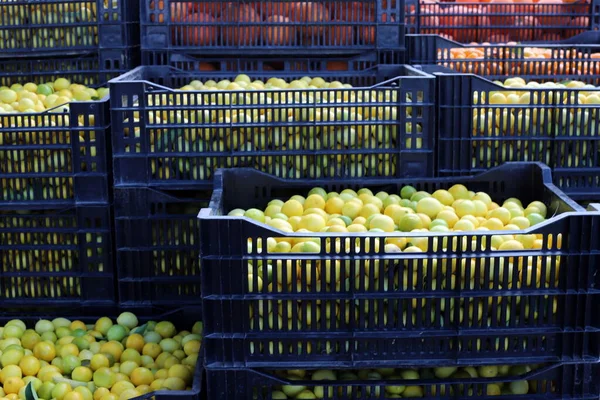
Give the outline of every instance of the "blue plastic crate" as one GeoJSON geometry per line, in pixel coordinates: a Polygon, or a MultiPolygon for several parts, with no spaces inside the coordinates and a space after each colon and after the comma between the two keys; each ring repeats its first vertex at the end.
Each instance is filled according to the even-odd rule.
{"type": "MultiPolygon", "coordinates": [[[[306,371],[306,378],[287,378],[286,371],[262,369],[222,369],[206,368],[208,400],[266,399],[301,398],[313,398],[308,395],[318,393],[320,397],[316,398],[344,400],[357,399],[378,399],[416,397],[443,399],[491,399],[498,398],[497,390],[501,388],[501,398],[508,400],[534,399],[545,400],[555,399],[596,400],[600,394],[600,386],[597,378],[600,373],[600,364],[596,363],[587,364],[560,364],[540,366],[532,371],[513,376],[507,376],[491,378],[436,378],[432,369],[418,371],[419,379],[402,379],[398,376],[379,379],[371,377],[379,375],[373,368],[369,377],[361,379],[356,371],[338,370],[333,373],[342,378],[336,381],[312,380],[308,377],[313,371],[306,371]],[[527,383],[528,393],[523,395],[513,394],[510,389],[512,383],[522,387],[524,379],[527,383]],[[285,389],[290,394],[303,392],[303,397],[288,397],[281,391],[285,389]],[[494,394],[488,392],[493,383],[494,394]]],[[[401,370],[394,370],[399,374],[401,370]]]]}
{"type": "Polygon", "coordinates": [[[101,206],[75,206],[58,209],[32,210],[16,207],[9,211],[0,211],[0,313],[37,314],[44,310],[58,313],[70,308],[109,307],[117,305],[115,286],[115,271],[113,265],[113,246],[112,213],[110,205],[101,206]]]}
{"type": "Polygon", "coordinates": [[[162,189],[179,189],[194,187],[201,183],[211,187],[214,168],[251,165],[276,175],[306,180],[325,176],[346,179],[364,176],[369,178],[415,176],[430,176],[433,171],[433,78],[407,66],[376,65],[376,54],[374,57],[350,59],[341,65],[339,60],[227,60],[212,64],[217,71],[205,72],[183,71],[168,67],[140,67],[111,81],[114,172],[116,185],[147,185],[162,189]],[[253,79],[267,79],[275,76],[291,81],[307,75],[318,75],[326,79],[352,84],[355,88],[239,91],[178,91],[169,88],[183,86],[195,79],[206,81],[211,80],[232,79],[239,73],[247,74],[253,79]],[[332,64],[346,71],[327,71],[332,64]],[[296,97],[305,103],[291,102],[296,97]]]}
{"type": "Polygon", "coordinates": [[[406,29],[408,34],[443,34],[448,39],[463,43],[478,42],[505,43],[513,41],[520,42],[540,41],[555,42],[572,37],[589,30],[598,30],[600,26],[600,1],[596,0],[566,3],[552,3],[548,2],[526,3],[501,2],[490,4],[477,4],[461,2],[451,3],[434,1],[406,0],[406,29]]]}
{"type": "MultiPolygon", "coordinates": [[[[71,102],[67,111],[58,108],[38,113],[5,113],[0,116],[0,178],[3,188],[0,209],[13,209],[17,207],[45,207],[56,208],[74,204],[107,203],[111,202],[112,167],[110,137],[110,102],[107,98],[86,102],[71,102]]],[[[125,68],[130,59],[116,59],[110,63],[102,65],[97,54],[81,58],[57,58],[34,60],[0,61],[0,84],[8,86],[15,83],[24,84],[28,82],[42,83],[64,77],[75,83],[85,84],[94,87],[107,87],[107,79],[120,70],[110,71],[110,68],[125,68]]],[[[107,50],[105,57],[121,57],[121,52],[112,53],[107,50]]]]}
{"type": "Polygon", "coordinates": [[[559,42],[482,45],[463,44],[446,39],[438,35],[407,35],[407,44],[408,62],[412,65],[440,65],[462,73],[472,73],[492,79],[504,79],[517,76],[528,81],[537,80],[561,80],[576,79],[596,85],[600,84],[600,32],[586,32],[569,39],[559,42]],[[478,51],[479,57],[470,57],[465,54],[470,50],[478,51]],[[541,51],[537,49],[545,49],[544,57],[534,54],[532,50],[541,51]]]}
{"type": "MultiPolygon", "coordinates": [[[[159,321],[171,321],[179,330],[190,329],[195,322],[201,320],[202,314],[201,309],[197,307],[176,308],[168,310],[148,310],[144,313],[137,313],[135,309],[125,308],[114,308],[95,304],[90,308],[82,308],[75,306],[64,307],[60,309],[44,304],[32,312],[24,312],[13,314],[8,314],[0,311],[0,322],[4,323],[14,319],[21,319],[28,327],[32,326],[41,319],[52,319],[62,317],[72,320],[79,320],[85,323],[94,323],[98,318],[107,316],[114,321],[122,311],[136,312],[140,324],[150,320],[159,321]]],[[[134,399],[138,400],[152,398],[158,400],[199,400],[205,398],[204,380],[203,353],[201,351],[194,373],[191,391],[169,391],[165,390],[150,392],[134,399]]]]}
{"type": "Polygon", "coordinates": [[[31,57],[35,58],[51,56],[82,55],[93,51],[104,50],[126,49],[135,46],[139,46],[139,0],[56,0],[50,1],[28,0],[18,0],[0,4],[0,58],[31,57]]]}
{"type": "Polygon", "coordinates": [[[538,88],[506,88],[480,76],[457,73],[439,66],[423,66],[424,70],[436,75],[438,109],[437,168],[439,176],[454,176],[475,174],[510,161],[537,161],[545,163],[558,173],[554,175],[556,184],[571,197],[577,199],[600,199],[600,135],[600,116],[597,112],[597,104],[585,104],[582,95],[588,94],[600,96],[600,89],[538,88]],[[525,100],[519,104],[510,104],[507,96],[517,90],[525,100]],[[499,92],[507,99],[490,104],[491,96],[499,92]]]}
{"type": "Polygon", "coordinates": [[[349,185],[334,181],[317,180],[308,184],[275,178],[251,169],[218,170],[210,207],[200,211],[202,282],[207,366],[231,365],[252,367],[275,366],[301,368],[363,367],[374,363],[397,366],[409,363],[424,365],[569,361],[576,359],[597,359],[600,355],[600,318],[593,305],[600,300],[598,292],[600,256],[600,208],[587,212],[552,185],[550,169],[538,163],[510,163],[474,177],[394,180],[376,184],[360,179],[349,185]],[[453,232],[445,235],[425,232],[344,234],[286,233],[244,217],[228,217],[226,213],[235,208],[264,208],[271,199],[283,199],[295,194],[306,195],[313,186],[338,192],[347,187],[357,190],[362,187],[397,194],[406,183],[430,192],[460,182],[475,192],[484,191],[497,200],[518,196],[525,204],[538,199],[549,206],[548,214],[556,217],[520,233],[541,234],[543,249],[522,251],[491,251],[491,238],[500,232],[453,232]],[[319,238],[320,253],[269,253],[260,249],[271,238],[319,238]],[[422,252],[387,253],[382,244],[388,238],[403,239],[411,243],[421,243],[422,252]],[[524,280],[523,270],[539,279],[524,280]],[[282,319],[273,316],[275,308],[282,319]]]}
{"type": "Polygon", "coordinates": [[[372,50],[404,48],[404,0],[371,0],[359,1],[337,0],[322,0],[314,2],[295,2],[288,0],[238,1],[168,0],[160,1],[157,6],[155,0],[141,0],[141,26],[142,50],[150,51],[184,52],[191,55],[224,55],[238,57],[242,54],[249,55],[309,55],[321,57],[325,54],[357,54],[372,50]]]}
{"type": "Polygon", "coordinates": [[[200,304],[200,273],[197,212],[207,205],[212,191],[193,190],[187,191],[163,191],[146,188],[117,188],[115,193],[116,271],[120,304],[127,307],[153,307],[166,306],[175,307],[184,304],[200,304]]]}

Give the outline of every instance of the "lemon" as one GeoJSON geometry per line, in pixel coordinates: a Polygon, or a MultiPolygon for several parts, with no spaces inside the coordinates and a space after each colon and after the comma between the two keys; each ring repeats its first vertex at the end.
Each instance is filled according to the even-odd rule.
{"type": "Polygon", "coordinates": [[[346,216],[352,220],[359,216],[359,214],[362,208],[361,204],[359,204],[355,202],[346,202],[342,208],[342,215],[346,216]]]}
{"type": "Polygon", "coordinates": [[[444,220],[449,228],[452,229],[454,226],[459,220],[459,219],[454,210],[450,211],[451,210],[442,210],[437,216],[436,218],[439,219],[444,220]]]}
{"type": "Polygon", "coordinates": [[[509,210],[503,207],[499,207],[497,208],[492,210],[488,212],[488,217],[491,218],[496,218],[502,222],[505,225],[509,223],[512,217],[509,210]]]}
{"type": "Polygon", "coordinates": [[[326,222],[324,218],[320,215],[316,214],[310,214],[302,217],[298,225],[298,229],[305,229],[312,232],[318,232],[322,230],[326,226],[326,222]]]}
{"type": "Polygon", "coordinates": [[[462,199],[470,199],[470,195],[468,190],[464,185],[460,184],[456,184],[449,188],[448,191],[452,196],[455,200],[462,199]]]}
{"type": "Polygon", "coordinates": [[[451,193],[449,191],[440,189],[440,190],[435,191],[432,195],[437,200],[444,205],[451,205],[454,201],[455,200],[451,193]]]}
{"type": "Polygon", "coordinates": [[[415,229],[419,229],[423,228],[423,222],[421,218],[416,214],[406,214],[400,218],[398,225],[398,229],[403,232],[410,232],[415,229]]]}
{"type": "Polygon", "coordinates": [[[358,215],[365,218],[369,218],[368,217],[376,214],[380,214],[380,209],[377,205],[369,203],[370,204],[365,204],[360,210],[358,215]]]}
{"type": "Polygon", "coordinates": [[[547,207],[542,202],[538,201],[532,201],[528,206],[528,208],[533,207],[537,208],[540,212],[539,213],[542,217],[546,218],[547,214],[547,207]]]}
{"type": "Polygon", "coordinates": [[[464,199],[460,200],[457,200],[453,206],[453,207],[456,211],[456,215],[460,218],[461,218],[468,215],[474,215],[476,212],[476,206],[473,201],[464,199]]]}
{"type": "Polygon", "coordinates": [[[374,215],[369,224],[371,229],[380,229],[385,232],[393,232],[395,228],[394,220],[390,217],[385,215],[377,214],[379,215],[374,215]]]}
{"type": "Polygon", "coordinates": [[[326,202],[323,196],[316,194],[312,194],[307,197],[303,205],[304,209],[314,208],[325,209],[326,202]]]}
{"type": "Polygon", "coordinates": [[[291,199],[286,202],[282,206],[280,211],[284,214],[289,217],[302,216],[304,211],[303,205],[297,200],[293,199],[291,199]]]}
{"type": "Polygon", "coordinates": [[[330,214],[342,214],[342,209],[345,203],[343,199],[340,197],[330,197],[325,204],[325,211],[330,214]]]}
{"type": "Polygon", "coordinates": [[[444,204],[434,197],[425,197],[417,202],[417,213],[422,213],[426,215],[431,219],[435,219],[438,214],[443,210],[444,204]]]}

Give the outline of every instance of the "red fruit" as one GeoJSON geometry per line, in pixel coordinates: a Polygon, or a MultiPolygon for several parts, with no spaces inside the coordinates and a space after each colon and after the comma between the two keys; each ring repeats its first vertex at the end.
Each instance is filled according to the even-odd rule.
{"type": "Polygon", "coordinates": [[[268,1],[263,2],[256,2],[252,3],[256,11],[265,19],[269,18],[273,16],[283,16],[291,19],[292,11],[295,7],[295,3],[288,2],[268,1]]]}
{"type": "Polygon", "coordinates": [[[194,12],[199,13],[209,14],[214,17],[218,17],[225,8],[227,4],[223,2],[209,1],[203,1],[201,2],[197,2],[193,3],[194,12]]]}
{"type": "Polygon", "coordinates": [[[174,35],[173,39],[175,43],[190,46],[199,46],[214,45],[217,35],[217,27],[215,26],[205,25],[208,23],[213,23],[217,22],[214,18],[206,14],[194,13],[187,16],[181,23],[189,24],[191,25],[173,27],[174,35]]]}
{"type": "Polygon", "coordinates": [[[331,25],[328,29],[327,36],[327,45],[333,45],[346,46],[354,44],[354,31],[353,26],[343,25],[343,21],[333,20],[331,25]]]}
{"type": "Polygon", "coordinates": [[[326,23],[330,21],[330,17],[329,12],[322,4],[314,2],[298,2],[293,13],[293,19],[298,22],[311,25],[301,28],[302,35],[308,39],[313,38],[322,34],[326,23]]]}
{"type": "Polygon", "coordinates": [[[453,35],[456,41],[465,42],[478,41],[478,37],[480,33],[479,28],[480,26],[485,27],[487,22],[487,18],[482,17],[478,9],[460,5],[461,6],[452,6],[442,10],[442,15],[440,18],[440,23],[443,32],[448,33],[453,35]]]}
{"type": "Polygon", "coordinates": [[[546,28],[544,32],[549,33],[557,32],[568,25],[570,21],[570,16],[564,14],[568,14],[568,7],[560,0],[540,0],[536,9],[536,15],[538,19],[540,27],[546,28]],[[546,29],[548,28],[556,28],[549,31],[546,29]]]}
{"type": "MultiPolygon", "coordinates": [[[[360,36],[362,40],[362,44],[374,44],[376,41],[377,34],[376,32],[376,28],[372,26],[366,26],[361,28],[360,31],[360,36]]],[[[382,14],[382,22],[387,22],[388,18],[387,14],[382,14]]],[[[390,21],[395,23],[395,18],[391,17],[390,21]]]]}
{"type": "Polygon", "coordinates": [[[278,24],[271,26],[265,25],[263,28],[263,36],[266,44],[278,46],[283,45],[294,45],[296,34],[296,27],[290,24],[289,18],[279,15],[274,15],[266,19],[265,23],[273,23],[278,24]]]}
{"type": "Polygon", "coordinates": [[[332,19],[337,20],[351,22],[371,21],[373,17],[372,9],[368,7],[363,8],[362,2],[340,2],[336,1],[328,5],[328,9],[332,19]]]}
{"type": "Polygon", "coordinates": [[[221,17],[222,21],[231,25],[223,30],[225,43],[229,45],[243,45],[256,44],[261,35],[262,29],[261,18],[256,12],[254,8],[249,5],[235,5],[230,3],[222,13],[221,17]],[[244,25],[238,26],[234,26],[238,23],[244,23],[244,25]]]}
{"type": "Polygon", "coordinates": [[[490,23],[495,26],[501,26],[508,27],[514,25],[514,15],[516,12],[517,7],[512,0],[490,0],[487,5],[484,9],[484,13],[489,16],[490,23]]]}
{"type": "Polygon", "coordinates": [[[515,17],[515,29],[512,31],[510,36],[512,40],[519,41],[531,41],[535,39],[535,34],[537,31],[538,21],[535,17],[529,16],[521,16],[519,17],[515,17]]]}

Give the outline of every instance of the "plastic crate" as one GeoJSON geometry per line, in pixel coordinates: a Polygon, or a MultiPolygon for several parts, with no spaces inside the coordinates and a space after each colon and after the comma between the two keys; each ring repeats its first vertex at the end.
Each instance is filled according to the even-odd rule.
{"type": "Polygon", "coordinates": [[[139,0],[54,0],[50,2],[34,0],[18,0],[0,4],[0,58],[31,57],[36,58],[54,55],[82,55],[93,51],[121,49],[139,45],[139,0]]]}
{"type": "Polygon", "coordinates": [[[278,365],[293,368],[371,365],[374,359],[381,364],[481,364],[493,362],[535,362],[595,358],[600,356],[600,320],[592,305],[598,301],[600,246],[600,208],[588,213],[551,184],[550,169],[538,163],[510,163],[475,177],[399,180],[376,185],[360,180],[350,185],[320,180],[308,184],[282,180],[248,169],[218,171],[210,207],[200,211],[202,282],[207,365],[269,366],[278,365]],[[286,233],[246,218],[226,217],[227,212],[235,208],[264,207],[269,200],[299,194],[306,195],[310,188],[321,187],[328,191],[363,187],[397,194],[405,183],[430,192],[461,182],[475,192],[484,191],[499,200],[516,196],[526,203],[537,199],[549,205],[548,215],[559,215],[522,233],[542,234],[543,250],[512,251],[490,251],[491,237],[499,232],[452,233],[445,235],[425,232],[348,234],[286,233]],[[319,238],[321,253],[269,253],[260,250],[260,243],[267,243],[268,238],[319,238]],[[382,244],[386,238],[404,238],[409,242],[420,243],[428,252],[386,253],[382,244]],[[282,319],[277,321],[271,313],[276,307],[282,319]],[[540,279],[524,280],[523,271],[540,279]]]}
{"type": "Polygon", "coordinates": [[[126,189],[115,189],[115,217],[117,272],[120,303],[125,307],[180,306],[184,304],[200,304],[200,275],[197,214],[199,209],[207,205],[211,195],[211,191],[162,191],[145,188],[130,188],[126,189]]]}
{"type": "Polygon", "coordinates": [[[412,65],[422,65],[437,64],[462,73],[474,73],[492,79],[500,79],[517,76],[529,81],[534,80],[558,80],[577,79],[596,85],[600,84],[600,32],[585,32],[575,37],[556,43],[533,43],[489,45],[462,44],[436,35],[407,35],[408,63],[412,65]]]}
{"type": "Polygon", "coordinates": [[[249,55],[311,55],[321,57],[325,54],[355,54],[378,49],[404,49],[404,1],[370,0],[363,1],[325,0],[309,3],[293,2],[289,0],[238,1],[163,0],[156,5],[154,0],[141,0],[141,25],[142,49],[148,51],[170,51],[201,55],[224,55],[238,57],[242,54],[249,55]]]}
{"type": "Polygon", "coordinates": [[[598,30],[600,26],[600,1],[594,0],[565,4],[549,2],[526,3],[501,2],[490,4],[477,4],[462,2],[451,3],[447,2],[415,0],[406,0],[406,20],[407,34],[443,34],[449,39],[463,43],[480,42],[504,43],[512,41],[522,42],[537,41],[555,42],[572,37],[589,30],[598,30]]]}
{"type": "MultiPolygon", "coordinates": [[[[100,317],[108,316],[114,321],[122,311],[136,311],[128,308],[122,309],[96,305],[97,307],[91,309],[81,309],[77,307],[66,307],[57,310],[52,307],[40,306],[35,313],[7,314],[0,312],[0,322],[5,323],[12,319],[19,319],[31,327],[40,319],[47,319],[51,320],[58,317],[64,317],[73,320],[79,320],[85,323],[93,323],[100,317]]],[[[136,398],[138,400],[144,399],[169,400],[199,400],[205,398],[204,379],[203,354],[201,351],[194,373],[192,391],[155,391],[136,398]]],[[[180,330],[191,328],[195,321],[201,320],[201,309],[190,307],[174,309],[168,311],[158,310],[144,314],[135,314],[141,323],[151,320],[158,321],[170,321],[180,330]]]]}
{"type": "Polygon", "coordinates": [[[476,174],[509,161],[541,161],[556,171],[555,184],[574,199],[592,199],[600,195],[600,138],[597,134],[600,130],[600,120],[596,104],[584,104],[581,96],[587,93],[600,96],[600,89],[587,89],[525,88],[518,91],[525,100],[520,104],[484,104],[482,100],[488,101],[497,91],[507,95],[514,92],[485,78],[471,74],[460,74],[438,66],[422,66],[424,70],[436,75],[439,120],[437,140],[437,170],[440,177],[476,174]]]}
{"type": "Polygon", "coordinates": [[[49,79],[66,78],[78,83],[90,86],[106,85],[109,80],[139,65],[139,49],[111,50],[107,49],[81,57],[56,57],[32,59],[22,59],[0,60],[0,85],[9,86],[14,80],[25,80],[44,81],[49,79]]]}
{"type": "MultiPolygon", "coordinates": [[[[288,386],[289,393],[301,392],[303,387],[312,394],[316,391],[324,399],[381,399],[405,397],[418,397],[442,399],[472,399],[497,398],[497,394],[486,395],[490,384],[506,389],[500,397],[507,400],[534,399],[546,400],[561,399],[597,400],[600,393],[597,377],[600,373],[600,363],[588,364],[561,364],[541,366],[534,370],[520,375],[491,378],[436,378],[431,370],[422,371],[420,379],[402,379],[398,376],[384,379],[360,379],[354,371],[338,370],[333,372],[342,377],[338,382],[297,378],[292,380],[284,376],[286,371],[236,368],[238,369],[220,369],[206,368],[207,382],[207,400],[222,400],[289,398],[281,396],[283,386],[288,386]],[[516,395],[509,391],[511,383],[522,385],[523,379],[528,382],[528,393],[524,395],[516,395]],[[392,395],[402,391],[405,395],[392,395]],[[414,394],[408,396],[408,389],[414,394]],[[404,386],[404,393],[399,386],[404,386]]],[[[314,398],[312,397],[294,397],[298,398],[314,398]]]]}
{"type": "Polygon", "coordinates": [[[80,206],[49,210],[32,210],[16,208],[10,211],[0,211],[0,313],[14,312],[24,314],[30,312],[38,314],[42,309],[57,314],[68,308],[109,307],[117,304],[113,264],[112,213],[110,206],[80,206]]]}
{"type": "Polygon", "coordinates": [[[203,184],[211,187],[214,168],[237,166],[254,166],[276,175],[310,180],[324,176],[346,179],[362,176],[371,177],[431,176],[433,169],[433,78],[407,66],[375,66],[359,70],[354,68],[367,62],[359,57],[344,65],[347,71],[327,71],[328,61],[293,60],[279,61],[284,72],[272,72],[262,60],[236,60],[222,61],[220,71],[198,73],[182,71],[167,67],[141,67],[111,81],[114,172],[116,185],[148,185],[164,189],[178,189],[203,184]],[[239,72],[222,72],[228,69],[245,73],[255,79],[266,79],[275,76],[291,80],[317,73],[324,78],[352,84],[355,88],[312,90],[306,89],[208,92],[204,91],[178,91],[167,88],[186,85],[194,79],[209,80],[232,79],[239,72]],[[332,100],[337,95],[366,96],[363,100],[332,100]],[[169,96],[182,105],[166,104],[169,96]],[[360,113],[379,116],[363,120],[360,113]],[[290,103],[295,97],[306,103],[290,103]],[[359,135],[368,130],[372,131],[370,135],[359,135]],[[246,104],[257,100],[261,104],[246,104]]]}
{"type": "MultiPolygon", "coordinates": [[[[110,103],[108,97],[100,100],[85,102],[70,102],[68,112],[57,108],[39,113],[5,113],[0,116],[0,182],[2,182],[3,192],[0,209],[12,209],[23,206],[56,208],[74,204],[107,203],[111,201],[110,195],[112,178],[110,136],[110,103]]],[[[110,71],[101,69],[96,56],[81,58],[62,58],[30,61],[24,60],[0,62],[1,77],[0,85],[31,82],[41,83],[61,77],[66,77],[74,82],[97,87],[105,85],[110,71]]]]}

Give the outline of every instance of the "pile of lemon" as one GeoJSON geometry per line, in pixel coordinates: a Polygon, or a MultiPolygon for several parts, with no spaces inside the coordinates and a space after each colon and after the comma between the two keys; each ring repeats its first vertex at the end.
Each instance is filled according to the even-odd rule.
{"type": "Polygon", "coordinates": [[[38,84],[31,82],[23,84],[15,83],[9,87],[5,86],[0,87],[0,114],[5,113],[36,113],[54,109],[58,111],[63,111],[62,106],[66,106],[73,101],[90,101],[104,98],[108,93],[108,88],[93,89],[77,83],[72,83],[67,79],[63,78],[59,78],[54,81],[38,84]]]}
{"type": "MultiPolygon", "coordinates": [[[[417,190],[411,186],[404,186],[399,194],[392,194],[382,191],[375,193],[366,187],[357,191],[346,189],[340,192],[328,192],[321,188],[313,188],[306,197],[295,195],[284,201],[278,199],[270,201],[265,209],[235,209],[229,212],[229,216],[244,216],[266,224],[281,231],[290,233],[295,232],[355,233],[366,232],[424,232],[517,231],[526,229],[544,221],[549,210],[541,201],[533,201],[525,207],[518,198],[510,198],[499,204],[486,193],[469,191],[464,185],[456,184],[447,190],[439,189],[432,193],[417,190]]],[[[509,235],[495,235],[492,247],[498,250],[517,250],[542,248],[542,240],[535,235],[509,235]]],[[[288,252],[303,252],[304,242],[292,246],[288,241],[278,243],[278,252],[289,244],[288,252]]],[[[410,242],[390,239],[390,251],[409,250],[406,246],[410,242]]]]}
{"type": "Polygon", "coordinates": [[[201,344],[202,323],[197,321],[190,331],[177,331],[173,323],[166,321],[151,321],[139,327],[135,314],[125,312],[118,317],[115,324],[109,317],[102,317],[90,326],[79,320],[72,321],[65,318],[57,318],[53,320],[38,320],[34,327],[28,327],[22,320],[12,320],[0,328],[0,400],[26,400],[26,390],[29,384],[40,399],[73,400],[125,400],[158,390],[190,390],[201,344]]]}

